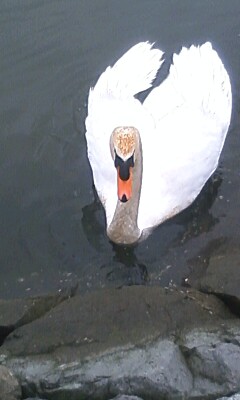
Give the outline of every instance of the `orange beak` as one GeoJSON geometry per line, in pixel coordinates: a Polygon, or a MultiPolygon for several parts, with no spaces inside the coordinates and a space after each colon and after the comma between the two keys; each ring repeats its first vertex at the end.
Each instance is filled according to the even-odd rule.
{"type": "Polygon", "coordinates": [[[125,202],[129,200],[131,198],[132,194],[132,167],[129,168],[129,178],[126,180],[122,180],[119,173],[119,167],[117,167],[117,177],[118,193],[118,197],[120,201],[125,202]]]}

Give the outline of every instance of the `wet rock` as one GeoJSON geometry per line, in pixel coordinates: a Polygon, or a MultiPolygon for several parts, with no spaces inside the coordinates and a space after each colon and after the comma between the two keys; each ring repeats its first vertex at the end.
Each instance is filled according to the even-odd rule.
{"type": "Polygon", "coordinates": [[[143,400],[137,396],[120,395],[119,395],[117,396],[110,400],[143,400]]]}
{"type": "Polygon", "coordinates": [[[202,294],[194,290],[167,290],[157,287],[134,286],[118,289],[108,289],[76,296],[63,302],[38,319],[17,329],[8,336],[1,349],[1,360],[20,380],[25,398],[37,396],[51,400],[85,398],[97,399],[112,398],[119,395],[134,396],[156,400],[163,398],[173,399],[215,398],[240,390],[240,367],[237,362],[240,358],[240,321],[232,315],[224,304],[213,296],[202,294]]]}
{"type": "Polygon", "coordinates": [[[213,251],[209,249],[205,250],[205,255],[202,255],[201,260],[203,260],[203,264],[197,267],[197,272],[195,269],[190,276],[188,281],[191,286],[206,293],[211,293],[218,296],[230,307],[231,311],[240,316],[240,253],[239,246],[228,241],[221,241],[213,251]]]}
{"type": "Polygon", "coordinates": [[[74,288],[52,295],[23,299],[4,300],[0,300],[0,346],[6,337],[13,331],[17,328],[23,325],[27,324],[40,317],[57,305],[68,298],[74,295],[76,289],[74,288]]]}
{"type": "Polygon", "coordinates": [[[14,376],[6,367],[2,366],[0,366],[0,400],[19,400],[21,397],[21,387],[18,381],[14,376]]]}
{"type": "Polygon", "coordinates": [[[237,392],[240,388],[240,321],[236,319],[236,323],[222,324],[217,331],[216,329],[206,331],[194,330],[184,336],[181,347],[184,356],[190,370],[194,378],[194,386],[192,394],[198,396],[200,395],[205,397],[237,392]]]}
{"type": "Polygon", "coordinates": [[[111,347],[138,343],[150,337],[168,337],[172,332],[183,329],[207,326],[221,320],[234,317],[223,304],[213,296],[204,295],[194,290],[186,290],[164,289],[157,287],[132,286],[119,289],[107,289],[76,296],[63,302],[51,310],[42,317],[35,320],[30,324],[25,325],[16,330],[7,338],[2,349],[7,350],[13,356],[41,354],[57,351],[63,363],[77,359],[107,350],[111,347]]]}
{"type": "Polygon", "coordinates": [[[15,326],[18,322],[25,314],[28,309],[28,308],[32,306],[33,300],[21,299],[18,299],[14,300],[0,300],[0,338],[1,344],[9,333],[13,331],[15,326]]]}

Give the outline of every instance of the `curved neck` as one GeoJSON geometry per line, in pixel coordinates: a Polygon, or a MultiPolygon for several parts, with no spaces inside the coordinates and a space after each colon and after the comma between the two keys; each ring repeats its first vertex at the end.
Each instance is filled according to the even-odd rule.
{"type": "Polygon", "coordinates": [[[132,244],[138,240],[141,236],[141,232],[138,227],[137,223],[138,215],[139,203],[141,191],[142,177],[142,150],[140,138],[139,139],[139,145],[135,152],[135,160],[133,169],[132,174],[132,195],[130,199],[125,203],[118,200],[113,218],[110,224],[107,229],[107,234],[110,239],[114,242],[120,244],[132,244]]]}

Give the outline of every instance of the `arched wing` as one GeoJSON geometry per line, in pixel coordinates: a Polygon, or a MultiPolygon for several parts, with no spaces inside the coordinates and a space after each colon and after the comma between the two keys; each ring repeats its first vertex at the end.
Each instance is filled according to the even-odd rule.
{"type": "MultiPolygon", "coordinates": [[[[144,171],[142,191],[139,212],[139,226],[141,230],[157,225],[188,206],[196,197],[205,183],[217,167],[220,154],[223,146],[230,122],[232,103],[231,87],[229,77],[216,51],[213,50],[210,42],[198,47],[193,46],[188,49],[183,48],[179,55],[174,55],[168,78],[161,85],[153,90],[144,102],[144,108],[152,115],[155,122],[155,132],[152,138],[153,146],[146,146],[146,151],[143,155],[144,161],[144,171]]],[[[149,139],[145,136],[142,140],[143,144],[149,139]]]]}

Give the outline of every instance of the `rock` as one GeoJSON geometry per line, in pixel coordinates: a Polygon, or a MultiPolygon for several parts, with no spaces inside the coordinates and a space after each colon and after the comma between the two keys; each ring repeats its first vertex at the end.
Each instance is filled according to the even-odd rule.
{"type": "Polygon", "coordinates": [[[235,394],[235,395],[228,397],[222,397],[216,400],[240,400],[240,394],[235,394]]]}
{"type": "Polygon", "coordinates": [[[226,306],[214,296],[202,294],[194,290],[167,290],[157,287],[132,286],[119,289],[107,289],[82,295],[78,295],[61,303],[40,318],[15,330],[5,341],[1,349],[2,361],[20,379],[24,398],[37,396],[51,400],[85,398],[96,400],[118,396],[132,396],[157,400],[162,398],[175,399],[217,398],[240,390],[240,367],[237,362],[240,356],[240,321],[231,314],[226,306]]]}
{"type": "Polygon", "coordinates": [[[228,241],[220,241],[213,251],[213,246],[208,247],[203,253],[201,257],[203,261],[203,265],[197,265],[197,271],[193,270],[192,274],[189,277],[188,281],[191,286],[201,291],[219,296],[228,306],[235,313],[240,317],[240,254],[239,245],[228,241]]]}
{"type": "Polygon", "coordinates": [[[223,304],[213,296],[204,295],[194,290],[178,290],[172,289],[168,290],[157,287],[132,286],[119,289],[107,289],[76,296],[63,302],[51,310],[42,317],[35,320],[30,324],[24,325],[12,333],[6,340],[2,348],[14,356],[52,353],[57,349],[58,355],[63,363],[101,352],[113,347],[139,343],[149,337],[168,336],[177,330],[207,326],[214,323],[220,319],[233,318],[233,316],[223,304]],[[186,315],[193,317],[186,319],[186,315]]]}
{"type": "Polygon", "coordinates": [[[122,393],[134,394],[140,397],[146,397],[146,395],[154,399],[158,399],[167,394],[174,396],[180,396],[184,393],[189,393],[192,385],[192,379],[191,374],[184,362],[182,355],[177,346],[172,342],[168,340],[162,340],[155,343],[150,343],[141,349],[126,347],[122,349],[112,349],[108,353],[73,363],[58,365],[54,363],[47,365],[45,357],[45,372],[43,366],[39,367],[39,359],[30,358],[25,365],[25,371],[23,371],[24,363],[24,358],[16,360],[12,366],[21,376],[24,393],[28,394],[28,386],[32,391],[33,387],[38,395],[49,397],[54,400],[58,399],[60,394],[65,398],[87,398],[96,399],[107,398],[122,393]]]}
{"type": "Polygon", "coordinates": [[[120,395],[119,395],[117,396],[110,400],[143,400],[137,396],[120,395]]]}
{"type": "Polygon", "coordinates": [[[17,400],[21,398],[21,389],[20,385],[18,381],[14,376],[6,367],[2,366],[0,366],[0,400],[17,400]]]}
{"type": "Polygon", "coordinates": [[[217,331],[215,329],[206,331],[202,330],[194,330],[184,336],[182,340],[181,349],[187,362],[189,368],[194,378],[194,389],[192,394],[197,396],[214,396],[238,391],[240,387],[240,321],[236,319],[236,323],[223,324],[217,331]]]}
{"type": "Polygon", "coordinates": [[[76,289],[74,288],[56,294],[47,296],[24,299],[0,300],[0,346],[6,337],[13,331],[17,328],[25,324],[27,324],[40,317],[57,305],[68,298],[74,295],[76,289]]]}

